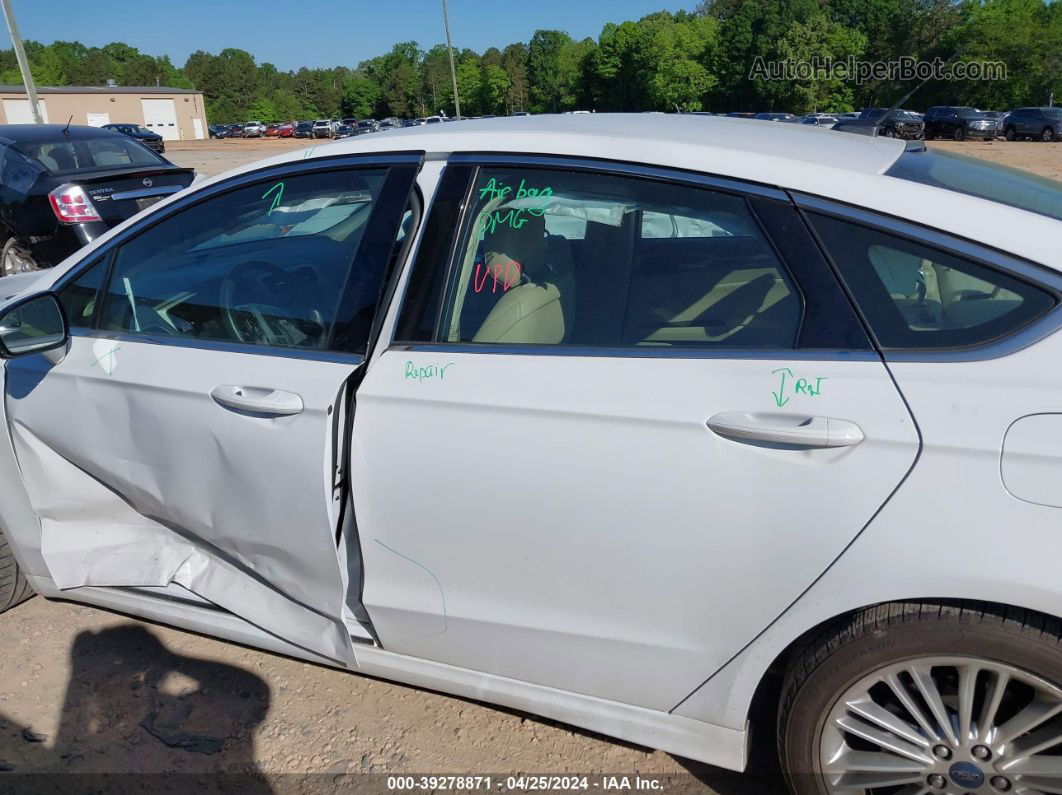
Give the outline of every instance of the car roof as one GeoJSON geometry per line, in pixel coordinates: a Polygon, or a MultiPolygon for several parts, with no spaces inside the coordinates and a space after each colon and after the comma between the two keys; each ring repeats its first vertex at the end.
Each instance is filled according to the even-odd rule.
{"type": "Polygon", "coordinates": [[[96,138],[116,137],[120,138],[124,135],[113,130],[83,125],[47,124],[9,124],[0,126],[0,139],[18,143],[42,143],[60,141],[65,139],[76,140],[84,140],[96,138]]]}
{"type": "MultiPolygon", "coordinates": [[[[695,116],[688,114],[607,114],[601,113],[462,120],[460,124],[420,126],[395,130],[382,140],[372,136],[318,151],[321,156],[368,150],[379,151],[406,149],[436,152],[469,151],[477,152],[498,151],[598,157],[720,173],[720,165],[737,156],[774,159],[790,163],[819,165],[866,173],[880,173],[889,167],[904,150],[904,144],[894,139],[847,136],[747,119],[695,116]]],[[[305,154],[293,151],[288,159],[297,159],[305,154]]]]}
{"type": "Polygon", "coordinates": [[[542,115],[461,121],[453,124],[420,125],[395,129],[382,136],[358,136],[302,149],[295,149],[200,182],[200,188],[236,174],[297,160],[384,152],[423,151],[434,160],[456,152],[534,154],[613,161],[684,170],[755,183],[839,201],[947,231],[1062,270],[1062,252],[1056,244],[1060,222],[1022,210],[941,188],[883,176],[907,148],[902,140],[887,137],[849,134],[816,125],[781,125],[771,121],[686,114],[604,114],[542,115]]]}

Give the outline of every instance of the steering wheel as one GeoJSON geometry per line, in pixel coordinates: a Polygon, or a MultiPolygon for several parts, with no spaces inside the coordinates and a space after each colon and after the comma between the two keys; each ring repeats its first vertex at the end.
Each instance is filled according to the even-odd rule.
{"type": "Polygon", "coordinates": [[[290,347],[317,347],[325,340],[326,327],[310,292],[297,277],[269,261],[253,260],[236,265],[223,279],[219,289],[219,303],[225,325],[234,338],[242,343],[290,347]],[[287,296],[288,310],[257,299],[276,296],[280,290],[287,296]],[[249,292],[248,300],[243,300],[244,292],[249,292]],[[293,318],[292,314],[300,314],[301,318],[293,318]]]}

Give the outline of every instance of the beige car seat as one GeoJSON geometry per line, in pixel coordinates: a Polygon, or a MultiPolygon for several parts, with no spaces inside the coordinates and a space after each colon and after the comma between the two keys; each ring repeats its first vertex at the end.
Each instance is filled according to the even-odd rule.
{"type": "Polygon", "coordinates": [[[546,240],[544,218],[529,215],[519,228],[500,224],[484,239],[485,263],[489,272],[504,274],[520,273],[519,282],[505,292],[491,310],[471,341],[477,343],[522,343],[555,344],[567,341],[572,326],[575,291],[573,274],[574,264],[566,241],[558,238],[546,240]]]}

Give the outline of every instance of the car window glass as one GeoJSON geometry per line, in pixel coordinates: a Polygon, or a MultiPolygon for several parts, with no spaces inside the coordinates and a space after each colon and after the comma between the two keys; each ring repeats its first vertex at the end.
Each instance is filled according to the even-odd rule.
{"type": "Polygon", "coordinates": [[[72,328],[89,328],[95,311],[99,289],[106,273],[105,258],[87,268],[73,281],[59,291],[58,296],[67,318],[68,325],[72,328]]]}
{"type": "Polygon", "coordinates": [[[611,175],[515,168],[481,170],[473,188],[473,203],[456,247],[438,341],[452,342],[610,346],[793,348],[801,322],[802,301],[791,279],[757,225],[743,197],[690,186],[611,175]]]}
{"type": "Polygon", "coordinates": [[[386,169],[312,173],[239,187],[206,200],[165,219],[117,249],[99,324],[102,329],[291,348],[324,349],[334,337],[344,339],[343,350],[355,350],[367,337],[386,262],[365,263],[355,258],[386,175],[386,169]],[[353,263],[352,278],[355,295],[350,317],[336,317],[340,298],[353,263]]]}
{"type": "Polygon", "coordinates": [[[165,165],[166,161],[138,142],[122,137],[112,138],[100,138],[53,142],[35,142],[19,144],[18,149],[32,159],[37,161],[52,174],[59,174],[121,166],[152,166],[165,165]]]}
{"type": "Polygon", "coordinates": [[[886,175],[934,186],[998,202],[1062,221],[1062,182],[1038,176],[1024,170],[1015,169],[981,159],[940,151],[911,151],[903,153],[887,171],[886,175]]]}
{"type": "Polygon", "coordinates": [[[38,176],[42,174],[45,170],[42,164],[31,159],[12,146],[3,145],[0,151],[0,185],[8,189],[23,193],[27,193],[38,176]]]}
{"type": "Polygon", "coordinates": [[[1057,301],[1052,294],[1014,277],[930,246],[854,223],[818,214],[809,214],[816,229],[882,347],[895,349],[958,348],[987,342],[1014,332],[1051,309],[1057,301]]]}

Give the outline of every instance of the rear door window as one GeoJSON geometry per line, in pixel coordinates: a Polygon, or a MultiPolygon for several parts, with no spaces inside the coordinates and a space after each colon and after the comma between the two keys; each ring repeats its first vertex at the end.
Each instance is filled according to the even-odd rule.
{"type": "Polygon", "coordinates": [[[793,349],[801,326],[803,299],[742,196],[700,187],[608,174],[514,167],[481,168],[472,186],[472,206],[465,219],[452,260],[436,342],[624,347],[793,349]]]}
{"type": "Polygon", "coordinates": [[[849,287],[880,346],[889,349],[937,349],[960,348],[983,344],[1012,334],[1054,308],[1058,297],[1044,288],[935,247],[838,218],[810,212],[809,217],[841,275],[849,287]]]}

